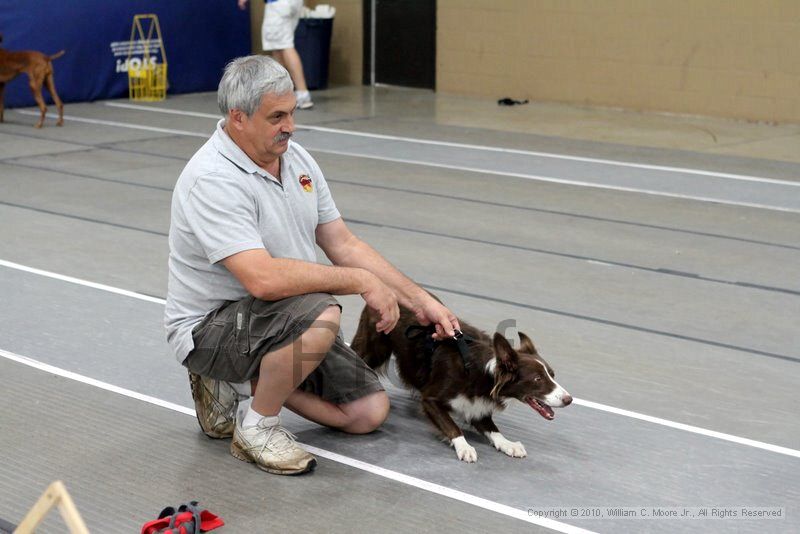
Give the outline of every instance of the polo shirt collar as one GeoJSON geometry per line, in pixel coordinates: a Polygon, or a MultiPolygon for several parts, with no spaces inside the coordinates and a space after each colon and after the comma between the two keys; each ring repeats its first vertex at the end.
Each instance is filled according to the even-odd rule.
{"type": "Polygon", "coordinates": [[[217,124],[216,131],[216,140],[215,144],[221,155],[245,172],[251,174],[256,174],[269,179],[276,180],[269,173],[254,163],[249,157],[232,139],[223,128],[225,125],[225,119],[220,119],[217,124]]]}

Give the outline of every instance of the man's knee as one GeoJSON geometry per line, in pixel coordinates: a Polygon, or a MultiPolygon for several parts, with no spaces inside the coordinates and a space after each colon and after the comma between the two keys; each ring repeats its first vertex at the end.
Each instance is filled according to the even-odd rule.
{"type": "Polygon", "coordinates": [[[311,322],[301,336],[303,352],[319,353],[326,354],[333,344],[335,340],[339,330],[341,315],[341,310],[337,305],[332,305],[327,307],[315,318],[311,322]]]}
{"type": "Polygon", "coordinates": [[[357,434],[363,434],[371,432],[380,427],[386,420],[388,416],[390,405],[388,395],[383,391],[379,391],[371,394],[356,401],[357,405],[353,406],[351,413],[351,422],[343,429],[347,432],[357,434]]]}
{"type": "Polygon", "coordinates": [[[327,330],[335,336],[339,330],[341,318],[341,309],[336,305],[328,305],[316,319],[311,323],[311,328],[319,328],[327,330]]]}

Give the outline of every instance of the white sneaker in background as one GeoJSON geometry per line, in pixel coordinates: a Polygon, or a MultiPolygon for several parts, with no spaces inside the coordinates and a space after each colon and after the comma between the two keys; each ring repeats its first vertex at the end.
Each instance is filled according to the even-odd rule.
{"type": "Polygon", "coordinates": [[[313,107],[313,102],[308,91],[297,91],[295,92],[297,103],[297,109],[309,109],[313,107]]]}

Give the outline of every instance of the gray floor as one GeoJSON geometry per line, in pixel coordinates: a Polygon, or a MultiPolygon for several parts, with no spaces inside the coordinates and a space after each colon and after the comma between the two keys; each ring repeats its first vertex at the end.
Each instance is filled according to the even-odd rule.
{"type": "MultiPolygon", "coordinates": [[[[0,448],[6,461],[0,471],[0,518],[16,522],[51,480],[63,478],[93,531],[102,531],[110,514],[118,520],[109,530],[133,531],[162,507],[194,498],[227,520],[233,533],[300,524],[308,532],[545,530],[524,520],[532,508],[782,507],[784,519],[560,519],[554,528],[568,531],[570,525],[600,532],[798,531],[800,419],[797,415],[800,300],[800,165],[790,162],[640,147],[448,125],[426,117],[431,98],[424,92],[382,90],[318,98],[316,110],[298,114],[298,139],[319,160],[348,225],[408,274],[436,293],[464,319],[490,332],[507,319],[529,334],[557,371],[559,382],[580,400],[547,423],[524,406],[515,406],[497,419],[505,434],[526,444],[528,459],[508,459],[473,434],[467,436],[478,450],[478,464],[462,464],[429,430],[410,395],[388,383],[394,410],[383,430],[369,436],[347,436],[286,416],[301,440],[326,454],[312,476],[286,479],[267,475],[228,456],[223,443],[203,439],[190,417],[10,360],[16,355],[186,407],[192,405],[184,373],[168,352],[161,327],[171,187],[184,164],[214,127],[214,95],[175,96],[146,110],[99,103],[68,105],[65,128],[32,129],[33,117],[11,109],[0,127],[0,291],[5,305],[0,310],[0,370],[10,387],[0,389],[2,434],[0,448]],[[382,475],[380,468],[460,492],[452,499],[382,475]],[[37,269],[155,297],[147,301],[30,271],[37,269]],[[478,506],[465,495],[490,501],[499,512],[478,506]],[[684,424],[725,436],[667,425],[684,424]],[[661,420],[631,417],[625,410],[661,420]]],[[[357,297],[345,297],[345,335],[351,337],[362,304],[357,297]]],[[[56,516],[47,525],[57,532],[56,516]]]]}

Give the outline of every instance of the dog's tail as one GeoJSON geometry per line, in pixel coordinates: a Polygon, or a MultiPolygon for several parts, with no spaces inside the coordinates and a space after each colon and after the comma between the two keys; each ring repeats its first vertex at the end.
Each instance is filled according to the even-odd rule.
{"type": "Polygon", "coordinates": [[[65,54],[65,50],[62,50],[48,57],[50,58],[48,59],[53,60],[59,58],[65,54]]]}
{"type": "Polygon", "coordinates": [[[351,347],[362,359],[368,366],[377,371],[385,372],[384,366],[389,362],[392,352],[390,343],[387,335],[376,331],[375,326],[375,322],[370,313],[369,309],[365,307],[362,312],[357,331],[351,343],[351,347]]]}

